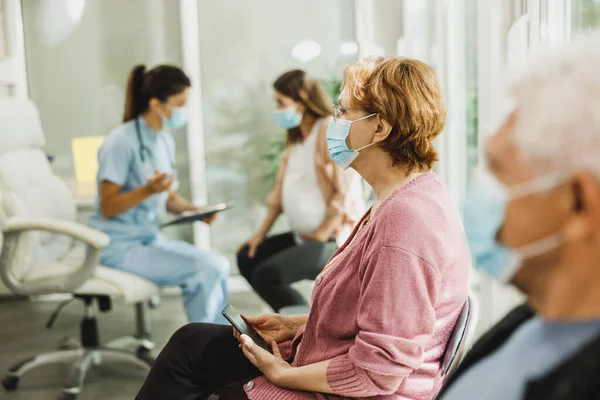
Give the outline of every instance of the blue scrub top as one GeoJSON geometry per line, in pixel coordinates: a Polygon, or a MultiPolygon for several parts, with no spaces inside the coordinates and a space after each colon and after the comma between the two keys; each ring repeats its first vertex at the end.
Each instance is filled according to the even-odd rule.
{"type": "MultiPolygon", "coordinates": [[[[129,192],[146,184],[149,176],[156,170],[170,174],[174,174],[175,143],[171,134],[164,130],[158,133],[151,129],[142,117],[138,117],[142,143],[138,139],[135,120],[130,121],[114,129],[107,137],[98,151],[98,165],[97,182],[99,194],[101,182],[105,180],[120,185],[123,192],[129,192]],[[144,156],[142,161],[142,151],[144,156]]],[[[157,217],[166,210],[167,191],[149,197],[138,205],[110,219],[104,218],[99,210],[99,195],[96,199],[93,212],[87,223],[92,227],[98,229],[109,235],[112,242],[137,241],[149,241],[154,239],[159,232],[157,217]]]]}

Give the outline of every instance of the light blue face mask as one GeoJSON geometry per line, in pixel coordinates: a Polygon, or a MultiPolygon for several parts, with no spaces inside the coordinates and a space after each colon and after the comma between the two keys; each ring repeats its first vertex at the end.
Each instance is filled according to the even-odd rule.
{"type": "Polygon", "coordinates": [[[557,233],[518,248],[508,248],[497,242],[497,234],[504,220],[507,205],[509,201],[549,190],[557,186],[561,181],[557,174],[549,174],[507,189],[488,173],[478,171],[479,173],[467,192],[463,220],[471,252],[478,266],[488,274],[499,281],[506,283],[512,279],[522,264],[523,260],[545,253],[559,246],[562,241],[560,235],[557,233]]]}
{"type": "Polygon", "coordinates": [[[162,121],[163,127],[172,129],[176,129],[184,127],[188,121],[189,113],[187,107],[176,107],[171,110],[171,115],[169,118],[162,116],[162,121]]]}
{"type": "Polygon", "coordinates": [[[346,140],[350,132],[351,125],[356,122],[369,118],[377,114],[374,113],[352,121],[345,119],[335,118],[330,120],[326,136],[328,145],[328,149],[332,159],[344,170],[348,169],[353,161],[358,157],[360,151],[374,144],[372,143],[355,150],[350,149],[347,147],[346,140]]]}
{"type": "Polygon", "coordinates": [[[297,112],[295,105],[282,109],[279,109],[274,112],[274,118],[277,123],[286,129],[292,129],[297,127],[300,125],[303,115],[302,113],[297,112]]]}

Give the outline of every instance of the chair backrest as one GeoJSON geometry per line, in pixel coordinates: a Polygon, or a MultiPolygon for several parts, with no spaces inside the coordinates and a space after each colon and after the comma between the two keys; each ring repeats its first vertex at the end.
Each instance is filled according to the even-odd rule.
{"type": "MultiPolygon", "coordinates": [[[[45,141],[40,119],[37,108],[31,101],[11,98],[0,98],[0,228],[3,220],[12,216],[22,215],[42,217],[50,217],[69,220],[75,220],[76,209],[72,194],[64,182],[53,173],[43,148],[45,141]]],[[[28,236],[26,249],[20,249],[30,260],[17,268],[26,269],[37,262],[57,259],[66,254],[73,244],[73,240],[64,236],[37,232],[28,236]]],[[[15,273],[26,273],[17,269],[15,273]]]]}
{"type": "Polygon", "coordinates": [[[474,335],[478,317],[478,305],[477,300],[474,294],[470,292],[459,316],[448,342],[441,365],[442,369],[442,379],[449,375],[458,365],[466,352],[468,350],[474,335]]]}

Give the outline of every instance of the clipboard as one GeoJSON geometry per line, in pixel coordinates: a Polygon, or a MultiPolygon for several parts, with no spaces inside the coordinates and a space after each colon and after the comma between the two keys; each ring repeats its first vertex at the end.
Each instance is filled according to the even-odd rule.
{"type": "Polygon", "coordinates": [[[214,214],[233,208],[235,206],[235,202],[229,202],[227,203],[221,203],[210,206],[204,207],[194,212],[184,214],[172,220],[162,224],[159,226],[162,228],[169,226],[195,222],[203,219],[214,214]]]}

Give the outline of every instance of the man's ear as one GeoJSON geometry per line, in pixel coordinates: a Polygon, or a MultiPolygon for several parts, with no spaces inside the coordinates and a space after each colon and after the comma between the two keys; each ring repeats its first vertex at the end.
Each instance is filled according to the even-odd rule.
{"type": "Polygon", "coordinates": [[[373,141],[375,143],[381,142],[387,139],[390,134],[392,129],[392,125],[382,117],[378,114],[374,117],[376,125],[375,133],[373,141]]]}
{"type": "Polygon", "coordinates": [[[569,183],[570,196],[569,201],[569,216],[563,231],[563,236],[566,241],[578,241],[589,237],[595,233],[600,226],[600,185],[596,177],[587,171],[574,174],[569,183]]]}

